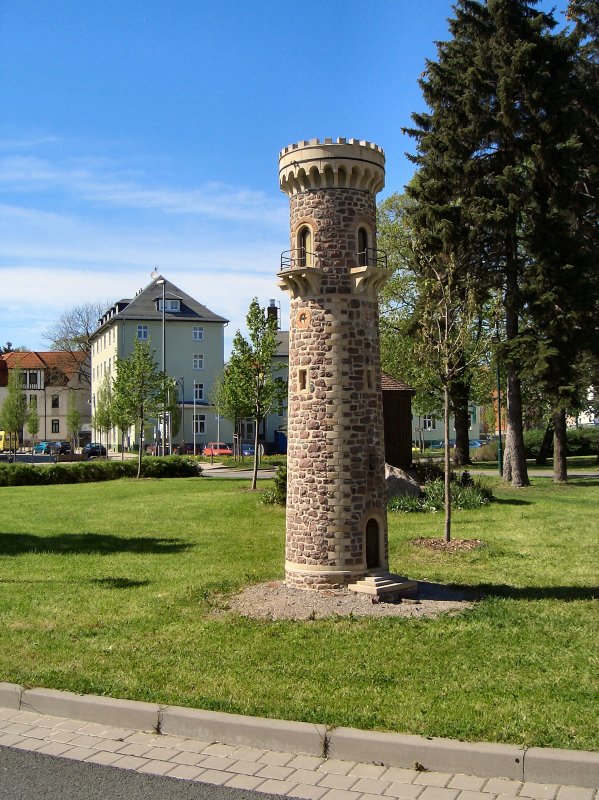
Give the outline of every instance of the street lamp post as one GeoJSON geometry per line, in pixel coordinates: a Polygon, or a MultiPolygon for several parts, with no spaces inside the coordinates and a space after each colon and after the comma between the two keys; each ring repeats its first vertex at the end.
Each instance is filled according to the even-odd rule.
{"type": "Polygon", "coordinates": [[[182,398],[181,399],[181,423],[180,432],[181,444],[184,445],[185,443],[185,415],[184,417],[185,409],[185,387],[184,376],[181,377],[174,380],[175,384],[181,387],[182,398]]]}
{"type": "MultiPolygon", "coordinates": [[[[162,286],[162,351],[161,368],[164,376],[166,369],[166,354],[165,331],[165,298],[166,282],[164,278],[156,279],[156,284],[162,286]]],[[[165,447],[166,429],[166,386],[164,386],[163,399],[162,427],[161,432],[162,456],[166,455],[165,447]]]]}

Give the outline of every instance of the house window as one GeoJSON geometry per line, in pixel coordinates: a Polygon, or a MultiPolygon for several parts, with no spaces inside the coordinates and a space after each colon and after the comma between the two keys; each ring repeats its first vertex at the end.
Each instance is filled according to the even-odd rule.
{"type": "Polygon", "coordinates": [[[422,417],[422,426],[423,430],[436,430],[436,418],[433,416],[427,416],[422,417]]]}
{"type": "MultiPolygon", "coordinates": [[[[176,299],[165,299],[164,304],[164,308],[165,312],[180,312],[180,300],[176,299]]],[[[163,302],[161,298],[158,302],[158,310],[162,311],[163,302]]]]}
{"type": "Polygon", "coordinates": [[[199,370],[204,368],[204,358],[203,354],[193,354],[193,369],[199,370]]]}
{"type": "Polygon", "coordinates": [[[54,393],[51,397],[51,406],[54,410],[55,409],[59,408],[59,395],[54,393]]]}
{"type": "Polygon", "coordinates": [[[109,358],[108,361],[108,371],[110,374],[111,370],[111,358],[109,358]]]}
{"type": "Polygon", "coordinates": [[[193,414],[194,426],[194,430],[195,434],[205,434],[205,420],[206,418],[204,414],[193,414]]]}
{"type": "Polygon", "coordinates": [[[110,346],[111,342],[111,330],[109,330],[108,333],[108,343],[110,346]]]}
{"type": "Polygon", "coordinates": [[[51,432],[54,433],[59,433],[60,431],[60,421],[57,419],[52,419],[51,422],[51,432]]]}
{"type": "Polygon", "coordinates": [[[195,401],[204,401],[204,383],[194,383],[194,395],[195,401]]]}
{"type": "Polygon", "coordinates": [[[242,439],[247,440],[253,440],[255,433],[254,420],[251,418],[247,418],[242,420],[241,421],[241,435],[242,439]]]}
{"type": "Polygon", "coordinates": [[[137,339],[140,340],[147,340],[148,338],[148,326],[146,325],[138,325],[137,328],[137,339]]]}
{"type": "Polygon", "coordinates": [[[202,326],[193,326],[193,340],[196,341],[202,341],[204,338],[204,327],[202,326]]]}
{"type": "Polygon", "coordinates": [[[312,261],[313,257],[312,250],[312,230],[307,226],[303,226],[300,230],[298,236],[298,258],[299,266],[304,267],[312,266],[312,261]]]}
{"type": "Polygon", "coordinates": [[[475,408],[474,406],[470,408],[470,427],[472,427],[472,425],[476,425],[477,421],[477,417],[476,406],[475,408]]]}
{"type": "Polygon", "coordinates": [[[30,395],[29,398],[29,404],[30,408],[35,409],[37,409],[37,396],[35,395],[30,395]]]}

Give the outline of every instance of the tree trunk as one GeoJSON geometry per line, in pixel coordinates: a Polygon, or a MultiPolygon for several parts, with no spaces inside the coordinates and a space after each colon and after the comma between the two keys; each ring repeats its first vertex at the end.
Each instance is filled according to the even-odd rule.
{"type": "Polygon", "coordinates": [[[446,446],[445,445],[444,466],[444,504],[445,508],[444,533],[444,542],[450,542],[451,538],[451,483],[450,460],[450,450],[448,446],[449,436],[449,403],[450,401],[448,388],[446,384],[444,391],[444,434],[446,446]]]}
{"type": "Polygon", "coordinates": [[[140,421],[140,433],[139,440],[138,457],[138,461],[137,478],[139,479],[141,475],[141,471],[142,451],[144,442],[143,438],[144,434],[144,420],[143,415],[140,421]]]}
{"type": "Polygon", "coordinates": [[[255,490],[257,487],[257,476],[259,460],[259,425],[260,419],[255,417],[254,423],[255,427],[254,440],[254,460],[252,482],[252,490],[255,490]]]}
{"type": "Polygon", "coordinates": [[[554,430],[554,450],[553,454],[554,482],[559,483],[563,483],[567,482],[567,467],[566,454],[567,450],[566,431],[566,414],[565,409],[561,409],[554,412],[553,418],[554,430]]]}
{"type": "Polygon", "coordinates": [[[540,447],[539,452],[535,460],[536,466],[545,466],[551,450],[554,440],[554,424],[552,420],[548,425],[545,432],[543,440],[540,447]]]}
{"type": "Polygon", "coordinates": [[[453,464],[457,466],[470,465],[472,462],[470,458],[469,447],[469,439],[470,415],[468,402],[469,386],[460,381],[452,383],[451,392],[451,402],[453,410],[455,426],[455,440],[456,442],[453,455],[453,464]]]}

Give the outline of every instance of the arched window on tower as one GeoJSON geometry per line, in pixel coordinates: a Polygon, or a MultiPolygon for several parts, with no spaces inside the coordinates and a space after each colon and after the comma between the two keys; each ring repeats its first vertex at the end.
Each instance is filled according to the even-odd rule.
{"type": "Polygon", "coordinates": [[[303,226],[300,230],[298,236],[298,258],[299,266],[304,267],[309,267],[313,265],[312,242],[312,230],[307,226],[303,226]]]}
{"type": "Polygon", "coordinates": [[[358,266],[366,266],[368,263],[368,246],[369,248],[368,231],[363,227],[358,228],[358,266]]]}

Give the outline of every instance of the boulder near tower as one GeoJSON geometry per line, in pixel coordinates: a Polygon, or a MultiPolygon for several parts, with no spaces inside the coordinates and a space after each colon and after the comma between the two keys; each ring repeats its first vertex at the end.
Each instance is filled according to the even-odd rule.
{"type": "Polygon", "coordinates": [[[287,526],[286,531],[286,583],[291,586],[321,590],[344,586],[373,594],[414,589],[415,584],[388,574],[388,557],[383,426],[377,292],[387,278],[386,256],[376,249],[376,193],[383,188],[385,156],[381,148],[371,142],[341,139],[306,140],[282,149],[279,159],[280,188],[290,199],[290,250],[281,255],[280,287],[290,293],[287,526]]]}

